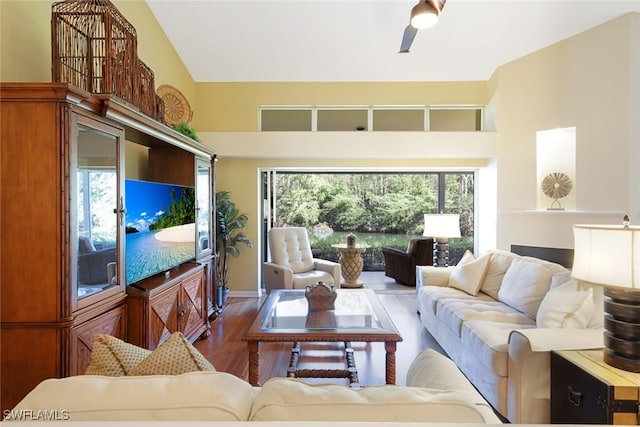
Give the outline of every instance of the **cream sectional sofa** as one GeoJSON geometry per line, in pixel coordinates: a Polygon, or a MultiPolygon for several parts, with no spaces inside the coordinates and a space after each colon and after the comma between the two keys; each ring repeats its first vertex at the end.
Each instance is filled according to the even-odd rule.
{"type": "Polygon", "coordinates": [[[198,371],[176,375],[124,376],[119,377],[88,375],[45,380],[26,396],[9,414],[9,418],[26,418],[46,411],[65,421],[179,421],[181,425],[189,421],[206,421],[210,424],[236,422],[291,424],[317,422],[340,423],[344,422],[443,423],[478,423],[499,424],[500,420],[488,404],[466,379],[451,360],[433,350],[424,350],[412,363],[407,376],[407,386],[386,385],[356,388],[332,384],[308,384],[301,380],[289,378],[272,378],[261,387],[253,387],[247,382],[228,373],[212,371],[198,371]]]}
{"type": "Polygon", "coordinates": [[[588,289],[570,278],[570,271],[560,265],[534,258],[496,250],[476,258],[468,252],[456,267],[417,267],[417,307],[422,323],[460,369],[494,408],[511,423],[549,423],[550,373],[550,350],[603,348],[603,314],[602,290],[588,289]]]}

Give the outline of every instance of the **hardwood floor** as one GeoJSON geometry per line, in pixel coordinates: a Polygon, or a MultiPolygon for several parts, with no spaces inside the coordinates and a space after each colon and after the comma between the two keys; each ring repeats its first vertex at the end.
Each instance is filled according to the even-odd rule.
{"type": "MultiPolygon", "coordinates": [[[[382,273],[370,273],[364,272],[363,277],[367,287],[374,290],[402,336],[404,341],[398,343],[396,355],[396,384],[404,385],[407,371],[415,356],[428,347],[443,351],[432,337],[422,326],[415,308],[415,288],[397,284],[382,273]]],[[[194,343],[195,347],[211,361],[217,370],[231,373],[246,380],[248,379],[248,354],[246,342],[242,341],[242,337],[254,318],[265,298],[236,298],[230,297],[221,316],[212,322],[211,335],[194,343]]],[[[353,344],[360,385],[375,385],[384,384],[385,374],[385,355],[383,343],[354,343],[353,344]]],[[[291,343],[262,343],[260,349],[260,384],[274,376],[285,377],[290,359],[291,343]]],[[[303,343],[299,367],[316,368],[321,366],[325,368],[342,367],[344,362],[342,344],[318,343],[303,343]]],[[[348,384],[348,380],[337,379],[304,379],[306,381],[348,384]]]]}

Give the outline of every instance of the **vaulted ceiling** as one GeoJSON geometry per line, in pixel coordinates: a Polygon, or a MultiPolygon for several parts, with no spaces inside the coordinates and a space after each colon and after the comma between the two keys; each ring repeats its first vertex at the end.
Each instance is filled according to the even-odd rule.
{"type": "Polygon", "coordinates": [[[418,0],[146,0],[161,25],[196,82],[299,81],[460,81],[486,80],[501,65],[631,11],[640,12],[640,0],[497,0],[448,0],[437,25],[433,28],[419,31],[409,53],[398,53],[404,29],[408,22],[411,9],[418,0]]]}

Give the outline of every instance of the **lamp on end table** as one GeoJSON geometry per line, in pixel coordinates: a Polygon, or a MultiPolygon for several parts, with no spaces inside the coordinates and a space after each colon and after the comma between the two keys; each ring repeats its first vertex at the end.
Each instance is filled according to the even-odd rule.
{"type": "Polygon", "coordinates": [[[607,364],[626,371],[640,372],[640,289],[640,246],[640,227],[629,225],[629,220],[626,215],[621,226],[605,225],[574,225],[574,260],[572,275],[577,280],[604,287],[605,300],[604,305],[605,317],[604,350],[603,359],[607,364]]]}
{"type": "Polygon", "coordinates": [[[428,237],[433,237],[435,242],[434,247],[434,264],[440,267],[444,267],[448,266],[448,238],[461,238],[459,219],[459,214],[424,214],[424,231],[423,236],[428,237]]]}

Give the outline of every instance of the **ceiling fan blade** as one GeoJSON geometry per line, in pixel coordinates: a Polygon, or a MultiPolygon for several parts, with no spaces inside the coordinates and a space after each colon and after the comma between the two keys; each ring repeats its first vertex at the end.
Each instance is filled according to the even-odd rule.
{"type": "Polygon", "coordinates": [[[410,24],[405,28],[404,32],[399,53],[408,53],[411,45],[416,35],[418,30],[410,24]]]}

